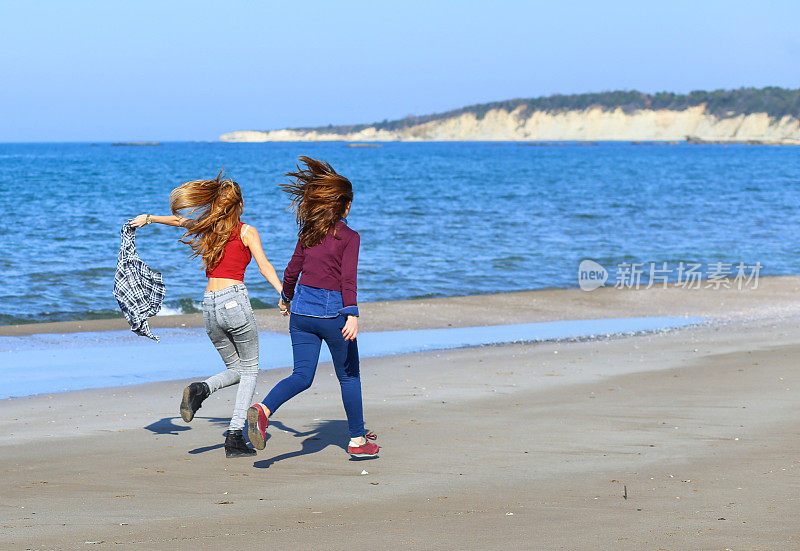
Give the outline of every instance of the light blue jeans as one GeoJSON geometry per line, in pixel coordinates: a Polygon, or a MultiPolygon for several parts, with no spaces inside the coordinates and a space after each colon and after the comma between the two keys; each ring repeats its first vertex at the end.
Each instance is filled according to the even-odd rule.
{"type": "Polygon", "coordinates": [[[211,392],[239,383],[235,404],[228,430],[240,430],[244,428],[247,408],[251,405],[255,389],[258,370],[259,342],[257,325],[245,284],[236,284],[221,290],[204,292],[203,317],[206,331],[227,367],[226,370],[205,380],[211,392]]]}

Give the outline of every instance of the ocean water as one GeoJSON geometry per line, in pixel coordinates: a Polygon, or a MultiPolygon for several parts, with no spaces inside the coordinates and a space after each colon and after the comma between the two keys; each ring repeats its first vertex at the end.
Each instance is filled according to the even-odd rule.
{"type": "MultiPolygon", "coordinates": [[[[800,148],[733,145],[638,145],[626,143],[570,144],[534,147],[516,143],[388,143],[376,148],[351,148],[343,143],[169,143],[158,146],[122,147],[105,144],[0,144],[0,271],[4,284],[0,292],[0,324],[112,317],[120,315],[111,291],[121,226],[126,219],[143,212],[167,214],[169,190],[187,180],[214,177],[221,168],[242,185],[245,196],[244,220],[259,229],[267,256],[281,273],[293,249],[297,230],[285,196],[276,188],[301,153],[326,160],[355,184],[355,199],[348,223],[362,235],[359,271],[359,300],[366,301],[437,297],[559,287],[576,287],[579,262],[588,257],[607,267],[632,262],[761,263],[761,275],[800,274],[800,148]]],[[[191,259],[177,229],[153,224],[136,233],[139,256],[165,276],[167,296],[163,313],[196,312],[206,281],[198,259],[191,259]]],[[[255,306],[273,306],[277,297],[252,264],[245,279],[255,306]]]]}

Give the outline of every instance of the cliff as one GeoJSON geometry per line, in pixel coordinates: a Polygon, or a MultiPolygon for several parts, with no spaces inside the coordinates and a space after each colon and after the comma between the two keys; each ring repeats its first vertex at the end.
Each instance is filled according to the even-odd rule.
{"type": "Polygon", "coordinates": [[[615,141],[681,140],[691,137],[699,141],[787,143],[800,144],[800,90],[766,88],[761,90],[745,89],[730,91],[700,92],[684,95],[665,93],[650,95],[633,92],[615,92],[516,100],[471,106],[450,112],[372,124],[287,129],[266,131],[237,131],[220,136],[221,141],[238,142],[290,141],[529,141],[580,140],[615,141]]]}

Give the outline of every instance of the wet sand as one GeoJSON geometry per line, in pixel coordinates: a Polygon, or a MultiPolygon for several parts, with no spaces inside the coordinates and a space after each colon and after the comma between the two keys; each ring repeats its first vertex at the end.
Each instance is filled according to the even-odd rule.
{"type": "MultiPolygon", "coordinates": [[[[340,549],[354,545],[398,549],[800,549],[800,395],[800,293],[800,278],[762,278],[758,291],[694,290],[593,291],[561,290],[362,306],[362,329],[370,331],[628,316],[685,315],[712,318],[710,324],[649,334],[584,341],[505,345],[374,358],[362,362],[366,420],[383,447],[379,460],[353,461],[345,454],[346,425],[331,365],[321,364],[313,387],[275,413],[266,449],[253,459],[226,459],[221,446],[235,389],[215,393],[187,426],[176,414],[183,381],[10,399],[0,403],[0,456],[2,505],[0,548],[105,548],[177,549],[273,546],[310,549],[340,549]]],[[[256,393],[260,397],[289,370],[262,372],[256,393]]],[[[193,323],[191,316],[164,324],[193,323]]]]}

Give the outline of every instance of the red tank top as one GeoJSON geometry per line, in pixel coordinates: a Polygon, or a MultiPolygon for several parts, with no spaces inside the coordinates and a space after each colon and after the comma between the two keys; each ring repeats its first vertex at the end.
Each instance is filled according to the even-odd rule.
{"type": "Polygon", "coordinates": [[[235,228],[224,249],[221,259],[214,269],[206,272],[207,277],[223,278],[243,281],[246,267],[249,263],[252,257],[250,250],[246,247],[241,238],[241,231],[244,224],[240,221],[236,228],[235,228]]]}

